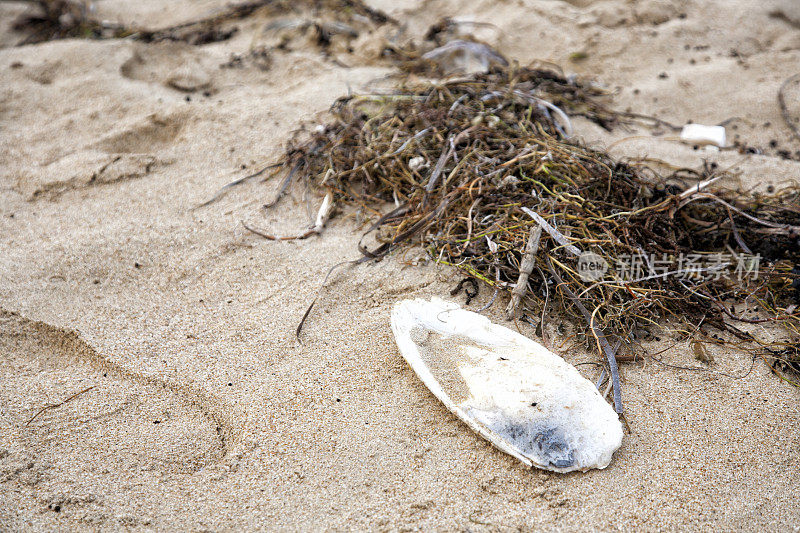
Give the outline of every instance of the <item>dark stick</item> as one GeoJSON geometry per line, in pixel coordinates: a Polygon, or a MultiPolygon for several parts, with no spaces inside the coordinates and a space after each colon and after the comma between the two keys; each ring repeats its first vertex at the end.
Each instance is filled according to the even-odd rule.
{"type": "Polygon", "coordinates": [[[229,189],[261,175],[268,170],[282,165],[282,163],[269,165],[256,172],[235,180],[220,188],[216,194],[209,200],[197,206],[192,210],[197,209],[210,205],[220,199],[225,193],[229,189]]]}
{"type": "Polygon", "coordinates": [[[594,317],[589,312],[583,304],[565,283],[555,270],[548,255],[547,262],[548,268],[561,289],[579,310],[586,320],[608,360],[612,380],[614,405],[615,411],[619,414],[624,414],[621,396],[621,389],[615,351],[610,345],[601,329],[594,324],[594,317]]]}

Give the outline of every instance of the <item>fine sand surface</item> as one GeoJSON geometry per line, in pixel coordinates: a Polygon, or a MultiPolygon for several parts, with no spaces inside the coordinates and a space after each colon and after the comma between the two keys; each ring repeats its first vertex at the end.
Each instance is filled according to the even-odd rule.
{"type": "MultiPolygon", "coordinates": [[[[240,30],[230,41],[196,47],[178,43],[66,40],[12,48],[25,35],[11,32],[9,20],[27,8],[22,4],[0,3],[0,113],[0,531],[345,529],[430,530],[796,530],[800,522],[800,391],[781,382],[761,361],[733,350],[716,350],[710,371],[681,371],[651,362],[624,365],[620,373],[630,429],[607,470],[558,475],[529,470],[478,438],[436,401],[400,358],[389,329],[389,311],[397,298],[448,296],[459,274],[423,261],[414,253],[338,271],[310,316],[299,344],[293,332],[331,265],[357,256],[358,220],[335,217],[322,236],[295,242],[268,242],[242,229],[242,220],[287,235],[309,224],[302,190],[295,190],[266,214],[260,207],[275,195],[280,179],[247,181],[208,207],[196,209],[222,186],[275,160],[296,128],[321,122],[335,98],[380,83],[394,68],[376,57],[383,30],[363,19],[352,48],[328,55],[300,35],[265,63],[246,55],[250,47],[270,40],[261,30],[278,14],[260,14],[238,23],[240,30]],[[239,65],[221,69],[233,53],[246,56],[239,65]]],[[[474,34],[521,64],[549,61],[615,90],[615,107],[658,116],[669,122],[729,123],[729,135],[764,151],[763,155],[696,151],[652,130],[606,132],[585,123],[577,126],[587,141],[621,156],[651,156],[674,164],[700,166],[705,158],[735,170],[741,187],[800,180],[800,163],[779,158],[776,150],[800,150],[782,120],[775,96],[782,81],[800,70],[800,4],[794,0],[592,0],[448,1],[382,0],[369,3],[405,24],[407,35],[418,38],[443,16],[493,24],[474,28],[474,34]]],[[[207,15],[226,1],[99,0],[101,18],[158,28],[207,15]]],[[[664,354],[665,362],[696,367],[691,352],[682,343],[664,354]]],[[[552,348],[572,363],[598,361],[598,355],[556,345],[552,348]]],[[[580,365],[583,375],[596,378],[596,366],[580,365]]],[[[503,302],[486,312],[500,322],[503,302]]]]}

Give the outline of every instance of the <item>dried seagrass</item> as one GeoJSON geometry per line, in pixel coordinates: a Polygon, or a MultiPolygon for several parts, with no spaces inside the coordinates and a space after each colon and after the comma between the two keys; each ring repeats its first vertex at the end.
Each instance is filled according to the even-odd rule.
{"type": "Polygon", "coordinates": [[[510,293],[524,277],[525,286],[514,291],[525,309],[540,315],[545,302],[585,326],[591,323],[587,340],[623,361],[646,355],[638,333],[668,324],[695,342],[727,343],[762,357],[780,375],[795,384],[800,366],[800,267],[800,190],[795,186],[769,195],[711,188],[721,175],[711,164],[700,170],[680,169],[663,176],[642,162],[619,162],[570,138],[570,117],[583,116],[609,129],[626,116],[607,109],[601,89],[547,70],[505,68],[448,81],[410,83],[393,92],[350,96],[337,101],[331,109],[332,121],[292,143],[282,161],[287,185],[300,178],[332,195],[334,205],[348,204],[373,220],[381,245],[371,250],[358,245],[365,257],[378,259],[400,248],[421,244],[438,263],[452,265],[488,285],[510,293]],[[520,276],[528,240],[537,224],[544,230],[528,276],[520,276]],[[600,277],[586,277],[579,268],[584,253],[608,266],[600,277]],[[774,324],[769,338],[760,336],[754,324],[774,324]]]}

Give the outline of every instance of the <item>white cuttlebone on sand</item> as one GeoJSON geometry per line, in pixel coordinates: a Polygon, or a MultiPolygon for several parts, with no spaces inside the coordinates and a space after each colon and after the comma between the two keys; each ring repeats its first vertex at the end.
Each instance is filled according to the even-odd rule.
{"type": "Polygon", "coordinates": [[[621,446],[623,431],[618,416],[590,381],[581,376],[577,369],[541,345],[505,327],[492,323],[488,318],[437,298],[427,301],[421,299],[401,301],[395,304],[391,316],[391,325],[400,353],[429,390],[452,412],[472,429],[499,449],[515,457],[527,465],[562,473],[609,466],[613,453],[621,446]]]}

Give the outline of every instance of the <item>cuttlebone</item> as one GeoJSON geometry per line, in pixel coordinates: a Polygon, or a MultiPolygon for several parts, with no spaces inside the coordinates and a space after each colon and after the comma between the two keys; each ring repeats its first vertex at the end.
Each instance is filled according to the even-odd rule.
{"type": "Polygon", "coordinates": [[[515,457],[527,465],[562,473],[609,466],[613,453],[621,446],[623,431],[618,416],[593,385],[571,365],[543,346],[505,327],[492,323],[488,318],[437,298],[399,301],[392,309],[391,325],[400,353],[429,390],[452,412],[472,429],[499,449],[515,457]]]}

